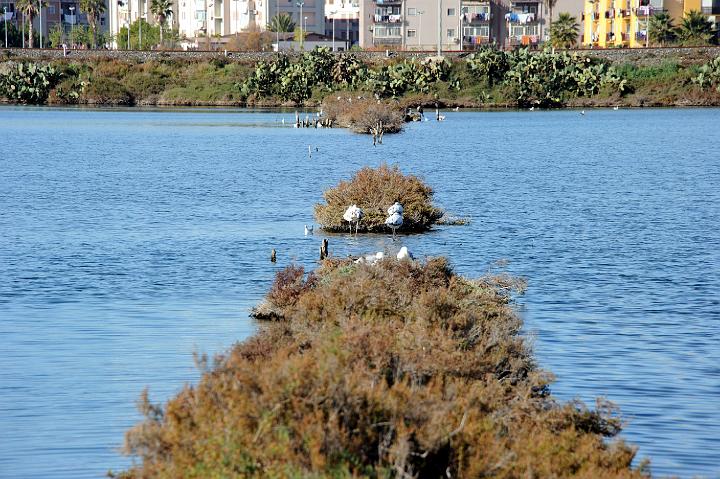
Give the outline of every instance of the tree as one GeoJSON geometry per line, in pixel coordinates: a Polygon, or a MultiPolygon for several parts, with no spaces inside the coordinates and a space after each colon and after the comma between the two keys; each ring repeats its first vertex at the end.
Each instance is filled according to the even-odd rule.
{"type": "Polygon", "coordinates": [[[711,42],[715,34],[712,23],[708,21],[706,17],[699,11],[691,10],[683,20],[679,28],[679,36],[683,44],[693,46],[705,45],[711,42]]]}
{"type": "Polygon", "coordinates": [[[544,3],[549,12],[548,23],[548,28],[551,33],[552,31],[552,17],[553,9],[555,6],[557,2],[557,0],[544,0],[544,3]]]}
{"type": "Polygon", "coordinates": [[[572,48],[577,42],[579,26],[575,18],[568,13],[560,13],[558,20],[550,27],[551,45],[558,48],[572,48]]]}
{"type": "Polygon", "coordinates": [[[28,41],[29,48],[33,48],[33,28],[32,26],[34,17],[39,14],[39,2],[44,7],[48,5],[45,1],[40,2],[35,0],[17,0],[16,8],[23,14],[23,22],[27,20],[29,24],[28,41]]]}
{"type": "Polygon", "coordinates": [[[295,24],[292,20],[291,16],[287,14],[282,13],[274,16],[271,21],[267,26],[267,30],[274,32],[293,32],[295,29],[295,24]]]}
{"type": "Polygon", "coordinates": [[[5,25],[7,25],[7,38],[9,47],[17,47],[21,46],[22,42],[22,36],[21,34],[12,22],[4,22],[0,21],[0,44],[5,47],[5,25]]]}
{"type": "Polygon", "coordinates": [[[81,25],[76,25],[71,31],[69,37],[72,45],[90,47],[92,43],[92,36],[90,30],[87,26],[81,25]]]}
{"type": "MultiPolygon", "coordinates": [[[[144,19],[137,18],[130,26],[130,36],[131,46],[137,49],[146,50],[151,46],[157,44],[159,40],[159,26],[155,25],[151,25],[144,19]],[[140,43],[140,24],[142,27],[142,43],[140,43]]],[[[118,48],[123,49],[128,49],[128,32],[127,27],[123,26],[118,33],[116,39],[118,43],[118,48]]]]}
{"type": "Polygon", "coordinates": [[[676,37],[676,29],[670,16],[667,12],[661,12],[651,16],[649,23],[649,35],[652,42],[663,46],[667,43],[670,43],[674,41],[676,37]]]}
{"type": "Polygon", "coordinates": [[[168,17],[172,15],[173,11],[172,6],[172,0],[152,0],[151,2],[150,11],[157,19],[160,29],[160,44],[163,45],[163,35],[164,25],[168,17]]]}
{"type": "Polygon", "coordinates": [[[79,6],[81,10],[87,14],[88,21],[92,32],[93,46],[95,49],[97,46],[97,23],[102,13],[104,13],[106,9],[104,0],[80,0],[79,6]]]}
{"type": "Polygon", "coordinates": [[[56,24],[48,31],[48,40],[52,48],[56,48],[60,47],[64,42],[64,30],[61,24],[56,24]]]}

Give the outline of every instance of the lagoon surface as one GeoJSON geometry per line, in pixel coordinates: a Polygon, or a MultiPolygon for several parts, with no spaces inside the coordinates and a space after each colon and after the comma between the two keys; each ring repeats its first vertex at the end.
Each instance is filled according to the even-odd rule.
{"type": "Polygon", "coordinates": [[[131,464],[118,453],[125,431],[140,418],[133,405],[145,386],[159,403],[198,378],[192,352],[215,354],[253,333],[256,326],[247,313],[266,291],[276,270],[293,261],[312,267],[323,235],[303,236],[303,224],[312,222],[312,208],[325,190],[361,167],[389,162],[425,178],[436,189],[436,202],[451,213],[472,218],[470,226],[439,227],[428,235],[401,236],[395,244],[386,236],[330,235],[330,250],[335,256],[407,246],[417,256],[448,255],[459,272],[473,277],[499,268],[528,278],[528,291],[517,300],[527,334],[533,337],[538,363],[558,376],[551,390],[561,399],[607,397],[619,406],[628,423],[622,437],[640,446],[638,458],[651,457],[653,473],[720,478],[720,153],[716,144],[720,109],[610,110],[531,112],[446,112],[447,121],[412,124],[400,135],[385,135],[385,144],[373,149],[371,139],[342,130],[292,129],[293,113],[234,110],[103,110],[0,107],[0,478],[97,478],[131,464]],[[269,263],[270,248],[278,250],[278,265],[269,263]]]}

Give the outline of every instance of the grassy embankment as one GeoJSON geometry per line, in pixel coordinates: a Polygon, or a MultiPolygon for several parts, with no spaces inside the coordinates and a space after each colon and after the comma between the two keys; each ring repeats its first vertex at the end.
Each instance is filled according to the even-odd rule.
{"type": "Polygon", "coordinates": [[[504,53],[487,50],[464,58],[443,61],[390,59],[362,61],[351,55],[334,56],[327,52],[311,52],[291,60],[285,57],[257,64],[220,58],[209,60],[156,59],[144,62],[121,60],[57,60],[41,63],[53,70],[41,81],[11,74],[15,67],[10,61],[0,64],[0,96],[11,102],[30,103],[110,105],[170,105],[317,106],[327,97],[334,98],[341,92],[349,92],[355,97],[380,98],[401,111],[403,107],[422,104],[426,106],[490,108],[588,106],[624,105],[629,106],[663,106],[720,105],[720,69],[716,61],[703,81],[697,81],[701,71],[701,60],[666,60],[658,64],[644,65],[626,63],[613,65],[605,61],[562,53],[543,53],[530,55],[525,52],[504,53]],[[38,89],[29,94],[20,90],[30,82],[38,89]]]}

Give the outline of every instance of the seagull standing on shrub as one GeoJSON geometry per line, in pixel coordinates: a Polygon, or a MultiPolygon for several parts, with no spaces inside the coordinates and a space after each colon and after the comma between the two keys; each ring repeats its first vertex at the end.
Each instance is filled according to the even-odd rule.
{"type": "Polygon", "coordinates": [[[392,215],[398,212],[401,216],[404,212],[404,209],[402,205],[398,202],[397,201],[387,210],[388,214],[388,215],[392,215]]]}
{"type": "Polygon", "coordinates": [[[398,260],[410,260],[414,259],[412,255],[408,250],[407,246],[403,246],[397,254],[396,256],[398,260]]]}
{"type": "Polygon", "coordinates": [[[401,213],[394,212],[385,220],[385,224],[392,229],[393,236],[393,240],[395,240],[395,233],[398,228],[402,226],[403,222],[403,217],[401,213]]]}
{"type": "Polygon", "coordinates": [[[354,204],[348,208],[343,215],[343,219],[349,222],[350,226],[350,231],[352,234],[352,224],[355,223],[356,225],[356,234],[357,234],[359,226],[360,221],[363,216],[363,212],[361,208],[356,206],[358,205],[354,204]]]}

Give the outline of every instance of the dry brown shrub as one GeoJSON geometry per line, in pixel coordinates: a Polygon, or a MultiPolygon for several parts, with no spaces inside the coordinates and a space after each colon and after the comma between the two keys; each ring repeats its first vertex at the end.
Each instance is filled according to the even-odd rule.
{"type": "Polygon", "coordinates": [[[350,181],[341,181],[336,187],[326,190],[323,195],[326,204],[316,204],[314,210],[316,220],[324,230],[338,232],[347,231],[348,223],[343,220],[343,214],[348,207],[355,204],[363,210],[364,216],[359,225],[359,232],[386,232],[391,230],[384,223],[388,215],[387,210],[396,200],[404,206],[404,222],[399,232],[419,232],[428,230],[443,215],[442,211],[432,205],[433,190],[415,175],[403,175],[397,166],[382,165],[377,168],[365,167],[358,171],[350,181]]]}
{"type": "Polygon", "coordinates": [[[275,279],[268,294],[268,298],[276,307],[285,308],[294,305],[302,294],[314,286],[316,280],[315,276],[312,272],[305,279],[305,272],[303,266],[290,265],[282,270],[277,272],[275,279]]]}
{"type": "Polygon", "coordinates": [[[325,116],[339,126],[351,129],[355,132],[369,134],[376,125],[381,122],[385,133],[396,133],[402,130],[404,123],[404,110],[398,104],[374,99],[371,94],[366,93],[358,95],[350,95],[344,94],[340,96],[329,95],[322,101],[322,108],[325,116]]]}
{"type": "Polygon", "coordinates": [[[126,434],[126,450],[142,460],[123,477],[206,477],[398,478],[479,477],[643,478],[643,470],[630,467],[635,451],[620,441],[605,441],[619,430],[618,418],[602,404],[594,411],[579,403],[559,404],[548,394],[548,375],[536,369],[529,350],[519,333],[521,324],[504,294],[482,281],[472,282],[454,275],[445,259],[433,259],[424,264],[386,260],[373,266],[342,261],[327,262],[317,271],[318,281],[283,310],[285,320],[266,324],[255,336],[231,349],[227,355],[216,358],[215,366],[204,373],[198,386],[187,386],[160,411],[144,397],[141,406],[147,418],[126,434]]]}

